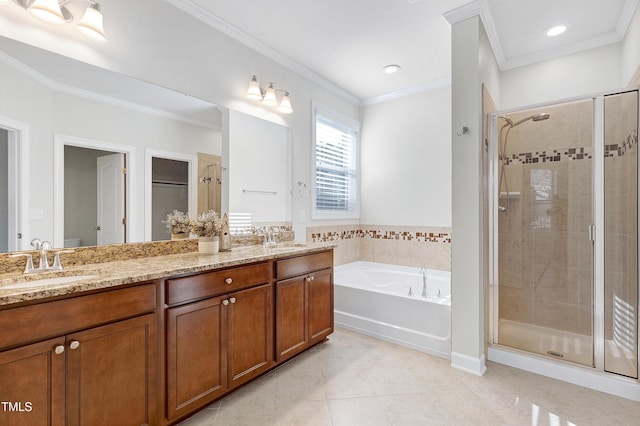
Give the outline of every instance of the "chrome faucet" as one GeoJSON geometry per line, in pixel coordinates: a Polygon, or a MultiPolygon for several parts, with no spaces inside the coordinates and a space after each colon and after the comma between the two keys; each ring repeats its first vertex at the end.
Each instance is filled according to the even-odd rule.
{"type": "Polygon", "coordinates": [[[47,241],[42,241],[39,246],[40,250],[40,259],[38,267],[39,272],[40,271],[44,270],[49,269],[49,265],[47,256],[47,252],[52,249],[52,247],[51,243],[47,241]]]}
{"type": "Polygon", "coordinates": [[[421,271],[423,282],[422,297],[425,298],[429,297],[428,296],[427,285],[427,272],[425,268],[421,268],[420,273],[421,271]]]}

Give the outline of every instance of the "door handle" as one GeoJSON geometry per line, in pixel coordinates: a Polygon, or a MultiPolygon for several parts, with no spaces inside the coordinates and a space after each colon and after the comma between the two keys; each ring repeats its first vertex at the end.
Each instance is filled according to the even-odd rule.
{"type": "Polygon", "coordinates": [[[101,226],[97,225],[99,226],[94,227],[94,230],[99,231],[101,230],[101,226]]]}

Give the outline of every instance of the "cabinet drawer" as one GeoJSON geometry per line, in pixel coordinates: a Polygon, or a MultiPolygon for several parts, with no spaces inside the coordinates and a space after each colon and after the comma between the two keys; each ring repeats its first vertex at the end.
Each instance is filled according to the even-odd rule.
{"type": "Polygon", "coordinates": [[[222,294],[260,284],[264,284],[270,282],[271,274],[271,263],[256,264],[232,268],[175,279],[170,279],[166,281],[166,303],[170,305],[182,302],[204,298],[222,294]]]}
{"type": "Polygon", "coordinates": [[[130,317],[152,312],[156,309],[156,285],[151,283],[138,286],[60,300],[0,311],[0,348],[18,345],[57,336],[130,317]]]}
{"type": "Polygon", "coordinates": [[[333,267],[333,252],[331,251],[324,252],[276,261],[276,272],[278,280],[322,269],[333,267]]]}

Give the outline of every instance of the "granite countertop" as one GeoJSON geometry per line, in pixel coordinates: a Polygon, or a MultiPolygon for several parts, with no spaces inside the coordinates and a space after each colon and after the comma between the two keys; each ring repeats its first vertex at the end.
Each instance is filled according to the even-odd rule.
{"type": "Polygon", "coordinates": [[[266,248],[260,245],[236,247],[230,252],[221,252],[215,255],[201,255],[196,252],[180,254],[173,254],[129,260],[100,263],[69,267],[62,271],[55,271],[24,275],[20,274],[12,274],[0,275],[0,306],[28,301],[78,293],[91,290],[100,289],[180,275],[195,273],[251,263],[317,252],[333,248],[332,244],[311,244],[303,245],[285,244],[266,248]],[[72,276],[78,277],[78,281],[63,283],[55,283],[15,288],[3,288],[12,285],[29,281],[72,276]]]}

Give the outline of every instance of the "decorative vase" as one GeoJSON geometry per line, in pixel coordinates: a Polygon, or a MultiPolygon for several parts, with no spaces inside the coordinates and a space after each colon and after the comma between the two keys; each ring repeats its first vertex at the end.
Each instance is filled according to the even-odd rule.
{"type": "Polygon", "coordinates": [[[207,236],[200,236],[198,239],[198,250],[200,254],[206,255],[210,255],[217,254],[219,250],[219,237],[217,236],[205,237],[207,236]]]}
{"type": "Polygon", "coordinates": [[[190,236],[188,235],[190,234],[182,232],[184,233],[172,233],[171,236],[171,240],[177,240],[186,239],[190,236]]]}

